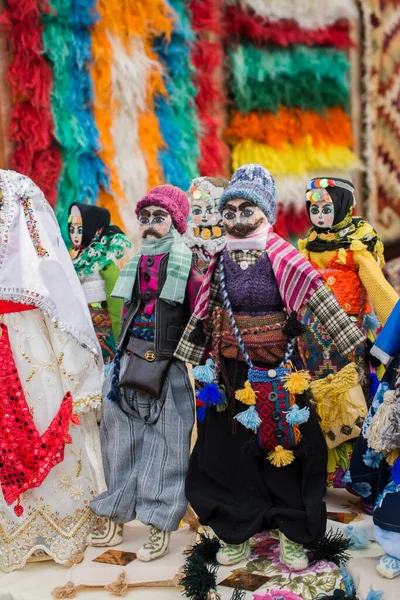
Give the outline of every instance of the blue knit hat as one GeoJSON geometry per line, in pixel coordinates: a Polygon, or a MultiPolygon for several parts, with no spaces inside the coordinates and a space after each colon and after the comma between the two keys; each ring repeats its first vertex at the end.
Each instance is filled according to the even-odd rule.
{"type": "Polygon", "coordinates": [[[270,224],[274,224],[276,219],[276,188],[274,179],[268,170],[257,164],[249,164],[241,167],[234,173],[229,185],[220,197],[218,207],[221,213],[225,205],[229,200],[242,198],[258,206],[265,214],[270,224]]]}

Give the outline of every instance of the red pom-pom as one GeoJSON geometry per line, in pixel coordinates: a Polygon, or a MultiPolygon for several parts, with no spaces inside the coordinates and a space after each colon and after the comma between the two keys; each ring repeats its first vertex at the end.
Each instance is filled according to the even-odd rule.
{"type": "Polygon", "coordinates": [[[71,421],[74,425],[79,426],[80,424],[80,417],[76,414],[72,413],[74,414],[71,414],[71,421]]]}
{"type": "Polygon", "coordinates": [[[15,507],[14,508],[14,512],[17,517],[19,517],[23,515],[24,509],[20,503],[20,499],[18,497],[18,501],[15,507]]]}

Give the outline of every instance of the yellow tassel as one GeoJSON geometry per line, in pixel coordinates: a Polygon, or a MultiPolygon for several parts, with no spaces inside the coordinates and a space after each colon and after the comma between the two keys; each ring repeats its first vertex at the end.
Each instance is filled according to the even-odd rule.
{"type": "Polygon", "coordinates": [[[389,466],[393,466],[394,463],[400,455],[400,449],[394,449],[396,450],[392,450],[388,455],[387,454],[386,461],[389,466]]]}
{"type": "Polygon", "coordinates": [[[341,264],[345,265],[347,260],[347,253],[345,249],[344,248],[340,248],[338,252],[338,257],[337,261],[340,265],[341,264]]]}
{"type": "Polygon", "coordinates": [[[359,240],[353,240],[350,246],[350,250],[353,251],[361,251],[366,249],[368,247],[359,240]]]}
{"type": "Polygon", "coordinates": [[[276,446],[274,451],[269,452],[268,456],[268,460],[272,463],[273,466],[278,467],[283,467],[288,465],[292,463],[295,457],[293,451],[285,449],[280,445],[276,446]]]}
{"type": "Polygon", "coordinates": [[[310,384],[311,377],[307,370],[301,370],[299,371],[295,371],[289,374],[285,379],[284,387],[292,394],[301,394],[309,388],[310,384]]]}
{"type": "Polygon", "coordinates": [[[247,405],[255,405],[256,403],[256,395],[251,386],[250,382],[246,381],[244,385],[244,388],[235,392],[235,398],[239,401],[247,405]]]}

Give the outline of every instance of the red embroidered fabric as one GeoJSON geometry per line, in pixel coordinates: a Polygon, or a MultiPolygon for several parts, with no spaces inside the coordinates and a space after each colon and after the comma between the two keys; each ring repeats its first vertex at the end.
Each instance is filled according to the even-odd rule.
{"type": "Polygon", "coordinates": [[[7,328],[4,324],[0,324],[0,458],[0,483],[5,500],[9,505],[18,499],[18,503],[14,510],[18,517],[24,512],[19,503],[19,496],[27,490],[40,486],[52,468],[62,461],[64,457],[64,448],[66,443],[71,443],[72,439],[68,431],[70,422],[79,425],[79,417],[72,414],[72,396],[70,392],[66,393],[61,403],[60,409],[45,432],[41,436],[35,425],[26,400],[12,353],[7,328]]]}

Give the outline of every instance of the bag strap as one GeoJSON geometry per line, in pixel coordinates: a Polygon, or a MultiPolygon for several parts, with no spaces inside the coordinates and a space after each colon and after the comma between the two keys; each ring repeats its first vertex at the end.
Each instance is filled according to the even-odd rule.
{"type": "MultiPolygon", "coordinates": [[[[228,314],[233,332],[238,342],[239,347],[244,357],[246,362],[250,369],[253,369],[253,364],[244,344],[240,331],[236,323],[231,304],[226,288],[226,284],[224,262],[224,252],[222,252],[220,256],[220,287],[223,306],[226,310],[228,314]]],[[[279,366],[282,367],[290,361],[293,354],[295,343],[295,338],[290,338],[288,344],[287,349],[284,357],[279,366]]]]}

